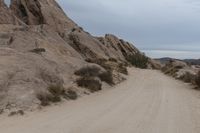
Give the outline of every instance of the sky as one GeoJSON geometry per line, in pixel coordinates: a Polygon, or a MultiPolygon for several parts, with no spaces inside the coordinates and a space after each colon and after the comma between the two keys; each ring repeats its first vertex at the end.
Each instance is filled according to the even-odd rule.
{"type": "Polygon", "coordinates": [[[132,43],[138,48],[149,56],[155,58],[165,57],[184,58],[200,58],[200,0],[83,0],[85,1],[77,0],[57,0],[68,16],[87,31],[96,36],[103,36],[107,33],[111,33],[132,43]]]}

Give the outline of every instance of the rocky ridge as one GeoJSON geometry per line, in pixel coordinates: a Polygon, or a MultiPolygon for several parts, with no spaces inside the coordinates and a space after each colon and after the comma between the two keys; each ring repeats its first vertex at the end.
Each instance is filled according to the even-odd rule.
{"type": "MultiPolygon", "coordinates": [[[[80,95],[86,91],[83,89],[75,88],[75,81],[77,77],[74,73],[77,70],[86,65],[97,64],[103,69],[107,68],[108,65],[110,69],[120,68],[127,63],[126,56],[133,56],[137,53],[141,54],[140,51],[131,44],[113,35],[108,34],[103,37],[95,37],[86,32],[69,18],[66,15],[55,0],[11,0],[11,4],[9,8],[5,5],[4,0],[0,0],[0,110],[8,111],[13,110],[25,109],[33,110],[41,104],[41,100],[48,100],[47,94],[51,93],[48,89],[57,86],[64,88],[64,91],[68,91],[70,87],[72,92],[74,91],[80,95]]],[[[120,81],[120,71],[117,69],[113,71],[113,76],[117,83],[120,81]]]]}

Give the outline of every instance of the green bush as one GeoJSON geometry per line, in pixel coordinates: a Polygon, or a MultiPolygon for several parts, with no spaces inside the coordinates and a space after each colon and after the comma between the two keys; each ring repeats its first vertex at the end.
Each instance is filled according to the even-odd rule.
{"type": "Polygon", "coordinates": [[[146,69],[148,64],[148,59],[145,55],[140,53],[136,53],[135,55],[130,55],[125,59],[132,64],[134,66],[139,68],[146,69]]]}

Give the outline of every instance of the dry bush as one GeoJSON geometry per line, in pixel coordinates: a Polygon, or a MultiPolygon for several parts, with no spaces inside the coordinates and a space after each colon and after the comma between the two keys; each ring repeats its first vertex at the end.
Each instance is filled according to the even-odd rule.
{"type": "Polygon", "coordinates": [[[145,55],[140,53],[136,53],[135,55],[131,55],[126,57],[126,60],[132,64],[134,66],[139,68],[146,69],[148,65],[148,59],[145,55]]]}
{"type": "Polygon", "coordinates": [[[187,83],[192,83],[194,81],[195,77],[194,75],[188,72],[187,72],[179,78],[181,80],[187,83]]]}
{"type": "Polygon", "coordinates": [[[76,71],[75,72],[76,75],[87,78],[93,77],[97,77],[101,79],[101,81],[103,81],[111,85],[114,83],[113,80],[112,70],[111,72],[110,70],[102,71],[99,67],[95,66],[86,66],[88,67],[84,67],[76,71]]]}
{"type": "Polygon", "coordinates": [[[46,106],[50,105],[51,99],[52,99],[52,95],[50,94],[42,93],[38,93],[37,95],[37,99],[41,100],[40,101],[40,103],[42,106],[46,106]]]}
{"type": "Polygon", "coordinates": [[[64,88],[62,86],[56,85],[58,86],[54,85],[50,85],[52,86],[49,86],[48,90],[52,95],[51,100],[50,98],[51,102],[60,102],[61,101],[61,97],[64,93],[64,88]]]}
{"type": "Polygon", "coordinates": [[[99,67],[93,66],[87,66],[85,67],[84,67],[76,71],[75,70],[75,75],[82,76],[90,76],[94,77],[98,76],[100,71],[101,71],[99,67]]]}
{"type": "Polygon", "coordinates": [[[109,61],[116,62],[118,62],[117,59],[113,58],[109,58],[109,61]]]}
{"type": "Polygon", "coordinates": [[[75,100],[79,97],[78,96],[76,92],[77,91],[75,91],[71,89],[67,90],[66,90],[64,94],[64,98],[66,99],[75,100]]]}
{"type": "Polygon", "coordinates": [[[113,76],[111,71],[107,71],[102,73],[99,75],[99,77],[101,80],[102,81],[103,81],[111,85],[115,84],[114,83],[113,80],[113,76]]]}
{"type": "Polygon", "coordinates": [[[200,86],[200,71],[199,71],[195,79],[195,83],[199,88],[200,86]]]}
{"type": "Polygon", "coordinates": [[[126,75],[128,75],[128,72],[126,64],[120,63],[118,66],[118,72],[122,73],[126,75]]]}
{"type": "Polygon", "coordinates": [[[16,115],[24,115],[25,114],[23,110],[17,110],[19,111],[14,111],[10,112],[8,116],[11,116],[9,117],[16,115]]]}
{"type": "Polygon", "coordinates": [[[55,85],[50,85],[48,88],[48,92],[46,93],[39,93],[38,92],[37,97],[40,101],[42,106],[46,106],[50,105],[51,102],[56,103],[54,102],[59,102],[61,101],[61,97],[63,96],[65,92],[63,86],[55,85]]]}
{"type": "Polygon", "coordinates": [[[87,58],[89,59],[84,60],[90,63],[94,63],[99,65],[105,69],[105,70],[110,71],[114,71],[112,70],[116,69],[117,72],[122,73],[127,75],[128,74],[127,67],[128,66],[127,62],[123,63],[116,62],[118,61],[114,58],[110,58],[109,60],[103,59],[93,59],[87,58]],[[113,68],[114,65],[115,68],[113,68]]]}
{"type": "Polygon", "coordinates": [[[98,91],[101,90],[102,85],[100,80],[98,78],[90,77],[82,77],[78,79],[76,80],[78,81],[76,81],[78,85],[78,86],[83,87],[88,89],[92,92],[98,91]]]}

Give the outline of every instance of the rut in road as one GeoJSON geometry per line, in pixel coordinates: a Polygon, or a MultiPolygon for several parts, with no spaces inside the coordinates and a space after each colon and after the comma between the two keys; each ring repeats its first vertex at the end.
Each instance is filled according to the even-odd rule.
{"type": "Polygon", "coordinates": [[[167,76],[158,71],[150,70],[142,70],[134,68],[129,69],[130,76],[126,81],[109,90],[104,90],[98,93],[85,97],[79,99],[75,101],[64,103],[59,106],[49,107],[43,111],[31,113],[23,117],[9,117],[0,116],[0,132],[3,133],[200,133],[200,92],[196,90],[191,89],[192,87],[184,83],[167,76]]]}

